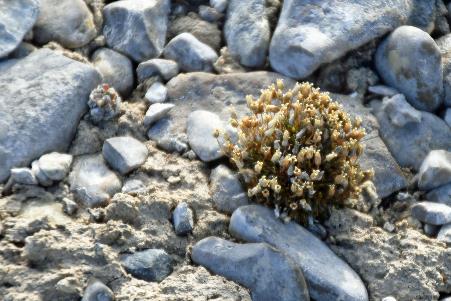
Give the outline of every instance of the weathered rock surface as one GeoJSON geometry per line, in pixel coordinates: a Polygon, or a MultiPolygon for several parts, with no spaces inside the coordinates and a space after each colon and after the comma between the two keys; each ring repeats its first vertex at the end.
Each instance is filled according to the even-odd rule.
{"type": "Polygon", "coordinates": [[[418,187],[422,190],[430,190],[441,186],[450,183],[451,185],[451,152],[443,150],[432,150],[425,158],[421,165],[420,169],[418,173],[418,187]]]}
{"type": "Polygon", "coordinates": [[[8,178],[10,167],[29,165],[31,161],[46,153],[53,151],[65,152],[71,142],[80,118],[87,108],[86,104],[91,90],[100,83],[101,76],[94,68],[59,55],[48,49],[42,49],[34,52],[25,58],[17,62],[0,75],[0,129],[0,172],[0,182],[8,178]]]}
{"type": "Polygon", "coordinates": [[[164,250],[158,249],[149,249],[147,250],[141,251],[125,256],[122,260],[122,264],[127,271],[132,274],[136,278],[148,281],[153,281],[160,282],[169,275],[172,271],[173,267],[172,268],[173,263],[170,257],[164,250]]]}
{"type": "Polygon", "coordinates": [[[51,152],[53,153],[46,154],[40,157],[38,161],[38,167],[41,172],[43,172],[48,179],[56,181],[60,181],[64,179],[69,172],[72,163],[73,157],[72,155],[59,153],[55,152],[51,152]]]}
{"type": "Polygon", "coordinates": [[[140,63],[137,68],[137,72],[138,80],[141,82],[148,78],[155,76],[161,76],[164,80],[168,81],[179,73],[179,68],[176,62],[171,60],[161,59],[155,58],[157,59],[151,59],[147,61],[140,63]]]}
{"type": "Polygon", "coordinates": [[[451,184],[447,184],[435,189],[434,189],[427,193],[426,198],[428,201],[433,202],[442,203],[451,206],[451,184]]]}
{"type": "Polygon", "coordinates": [[[442,225],[446,224],[451,223],[451,207],[444,204],[431,202],[421,202],[414,205],[411,210],[412,216],[421,221],[428,224],[435,225],[442,225]]]}
{"type": "Polygon", "coordinates": [[[447,107],[451,107],[451,33],[441,37],[435,41],[440,50],[441,56],[442,65],[443,73],[444,97],[444,102],[447,107]]]}
{"type": "Polygon", "coordinates": [[[281,252],[264,243],[238,244],[216,237],[208,237],[198,242],[193,248],[191,257],[195,263],[202,265],[213,272],[243,285],[251,290],[253,300],[294,300],[309,300],[309,296],[306,283],[300,269],[288,258],[281,252]]]}
{"type": "Polygon", "coordinates": [[[120,137],[115,137],[107,139],[104,144],[102,150],[103,155],[105,159],[111,167],[118,171],[122,174],[126,174],[139,167],[144,163],[148,156],[148,152],[147,148],[143,143],[136,139],[132,137],[126,136],[120,137]]]}
{"type": "Polygon", "coordinates": [[[298,224],[294,222],[284,223],[275,217],[274,213],[271,209],[258,205],[249,205],[237,209],[232,215],[229,227],[229,232],[237,238],[250,242],[265,242],[279,249],[290,257],[303,272],[309,288],[309,292],[311,297],[316,300],[334,300],[341,298],[348,300],[369,300],[365,286],[359,276],[342,260],[333,253],[324,243],[298,224]]]}

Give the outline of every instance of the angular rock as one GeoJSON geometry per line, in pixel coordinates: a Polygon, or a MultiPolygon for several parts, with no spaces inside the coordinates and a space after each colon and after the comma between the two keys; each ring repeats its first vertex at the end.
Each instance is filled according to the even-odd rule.
{"type": "Polygon", "coordinates": [[[11,175],[10,179],[14,182],[13,183],[29,185],[35,185],[39,184],[35,176],[30,168],[12,168],[11,171],[11,175]]]}
{"type": "Polygon", "coordinates": [[[426,157],[422,163],[420,169],[418,173],[418,187],[422,190],[430,190],[441,186],[450,183],[451,185],[451,152],[443,150],[432,150],[426,157]]]}
{"type": "Polygon", "coordinates": [[[53,153],[46,154],[40,157],[38,161],[39,166],[39,170],[43,172],[48,179],[56,181],[60,181],[64,179],[68,173],[73,159],[72,155],[67,154],[63,154],[55,152],[51,152],[53,153]]]}
{"type": "Polygon", "coordinates": [[[231,214],[234,211],[241,206],[248,205],[249,201],[246,193],[237,175],[225,165],[220,165],[213,169],[210,175],[210,187],[212,195],[212,199],[216,207],[219,211],[231,214]]]}
{"type": "Polygon", "coordinates": [[[173,267],[173,263],[171,258],[164,250],[158,249],[150,249],[142,251],[136,252],[132,254],[124,256],[122,260],[122,264],[127,272],[131,274],[136,278],[152,282],[160,282],[170,274],[172,273],[173,267]]]}
{"type": "Polygon", "coordinates": [[[94,23],[94,19],[89,9],[83,0],[40,0],[39,12],[39,16],[34,29],[34,39],[40,44],[45,44],[51,41],[55,41],[67,48],[79,48],[89,43],[98,34],[94,23]]]}
{"type": "Polygon", "coordinates": [[[165,102],[167,97],[167,89],[163,84],[159,82],[156,82],[150,86],[145,95],[145,98],[152,104],[158,103],[165,102]]]}
{"type": "Polygon", "coordinates": [[[28,33],[35,23],[38,17],[39,11],[38,1],[34,0],[17,0],[13,1],[7,0],[0,0],[0,7],[2,8],[0,11],[0,58],[7,56],[10,53],[17,48],[22,41],[25,35],[28,33]]]}
{"type": "Polygon", "coordinates": [[[435,189],[434,189],[427,193],[426,198],[428,201],[433,202],[442,203],[451,206],[451,184],[447,184],[435,189]]]}
{"type": "Polygon", "coordinates": [[[103,155],[105,159],[111,167],[118,171],[122,174],[126,174],[137,168],[143,164],[146,160],[148,156],[148,150],[146,146],[138,140],[132,137],[124,136],[122,137],[115,137],[107,139],[104,143],[102,150],[103,155]]]}
{"type": "Polygon", "coordinates": [[[437,235],[437,239],[440,241],[442,241],[448,244],[451,244],[451,224],[446,224],[448,225],[443,225],[437,235]]]}
{"type": "Polygon", "coordinates": [[[221,158],[223,155],[217,140],[214,136],[214,131],[217,129],[223,129],[224,125],[219,116],[212,112],[201,110],[191,112],[187,120],[187,130],[188,140],[191,148],[202,161],[209,162],[221,158]]]}
{"type": "Polygon", "coordinates": [[[215,237],[208,237],[196,243],[193,248],[191,257],[195,263],[202,265],[214,273],[236,282],[250,289],[253,300],[269,301],[272,300],[285,300],[289,301],[293,300],[309,300],[309,295],[305,281],[301,271],[294,263],[281,252],[265,243],[239,244],[215,237]]]}
{"type": "Polygon", "coordinates": [[[109,288],[104,284],[100,281],[96,279],[91,279],[83,294],[83,297],[81,301],[113,301],[114,299],[114,295],[110,288],[109,288]]]}
{"type": "Polygon", "coordinates": [[[192,210],[188,207],[187,203],[183,202],[177,205],[173,212],[173,222],[175,231],[177,235],[185,235],[189,233],[193,230],[194,225],[193,214],[192,210]]]}
{"type": "Polygon", "coordinates": [[[251,205],[238,208],[233,214],[230,221],[229,232],[238,239],[242,239],[249,242],[265,242],[279,249],[290,257],[303,272],[309,288],[309,292],[312,299],[319,300],[335,300],[339,299],[348,300],[369,300],[365,286],[359,276],[342,260],[331,251],[324,243],[298,224],[294,222],[284,223],[276,218],[274,213],[271,209],[257,205],[251,205]]]}
{"type": "Polygon", "coordinates": [[[207,45],[201,42],[190,33],[182,33],[171,40],[164,49],[164,57],[176,61],[182,71],[188,72],[197,71],[213,71],[213,64],[217,59],[218,57],[215,51],[207,45]]]}
{"type": "Polygon", "coordinates": [[[451,207],[444,204],[439,203],[427,202],[420,202],[411,207],[411,212],[412,216],[421,221],[428,224],[435,225],[443,225],[451,222],[451,207]]]}
{"type": "Polygon", "coordinates": [[[70,188],[75,194],[78,200],[82,202],[84,206],[91,208],[105,205],[108,200],[117,192],[121,191],[121,181],[115,173],[109,169],[101,155],[88,155],[86,156],[82,156],[75,161],[72,171],[69,176],[70,188]]]}
{"type": "Polygon", "coordinates": [[[171,60],[163,59],[155,58],[157,59],[151,59],[147,61],[143,62],[138,65],[137,71],[138,81],[141,82],[150,77],[155,76],[161,76],[164,80],[168,81],[179,73],[179,68],[176,62],[171,60]]]}
{"type": "Polygon", "coordinates": [[[78,204],[72,200],[67,198],[63,198],[62,202],[63,206],[63,211],[70,216],[74,215],[78,209],[78,204]]]}
{"type": "Polygon", "coordinates": [[[163,49],[165,43],[168,19],[168,15],[170,8],[170,0],[138,0],[130,1],[122,0],[106,5],[103,11],[105,20],[104,23],[103,32],[108,46],[130,57],[135,61],[140,62],[159,56],[163,49]]]}
{"type": "Polygon", "coordinates": [[[36,178],[41,186],[45,186],[47,187],[52,185],[53,183],[53,181],[49,178],[47,176],[40,168],[39,165],[39,160],[34,160],[31,165],[33,174],[37,177],[36,178]]]}
{"type": "Polygon", "coordinates": [[[143,122],[145,126],[149,126],[155,122],[166,116],[169,111],[176,105],[172,104],[169,104],[155,103],[150,106],[144,118],[144,122],[143,122]]]}
{"type": "Polygon", "coordinates": [[[417,109],[431,112],[437,109],[443,101],[443,74],[440,50],[432,38],[425,32],[413,26],[401,26],[391,33],[378,47],[375,57],[375,64],[379,74],[388,85],[394,87],[406,96],[407,101],[417,109]]]}
{"type": "Polygon", "coordinates": [[[46,153],[53,151],[65,152],[69,147],[81,117],[86,111],[86,105],[90,91],[100,83],[101,76],[94,68],[67,58],[47,49],[39,49],[23,59],[19,60],[0,75],[0,130],[0,153],[0,182],[4,181],[9,175],[9,169],[14,166],[25,166],[30,164],[32,160],[46,153]]]}
{"type": "Polygon", "coordinates": [[[383,96],[387,96],[390,97],[400,93],[395,89],[387,86],[381,85],[375,85],[377,86],[372,86],[368,87],[368,92],[372,92],[371,93],[383,96]]]}
{"type": "Polygon", "coordinates": [[[228,5],[226,21],[224,27],[224,33],[228,49],[233,57],[234,57],[243,65],[249,67],[261,67],[266,61],[266,57],[270,39],[270,28],[266,13],[265,0],[230,0],[228,5]]]}
{"type": "Polygon", "coordinates": [[[127,97],[133,88],[134,80],[134,73],[132,63],[129,58],[113,50],[106,48],[97,49],[92,56],[92,62],[102,75],[103,79],[103,83],[106,83],[113,87],[123,97],[127,97]]]}

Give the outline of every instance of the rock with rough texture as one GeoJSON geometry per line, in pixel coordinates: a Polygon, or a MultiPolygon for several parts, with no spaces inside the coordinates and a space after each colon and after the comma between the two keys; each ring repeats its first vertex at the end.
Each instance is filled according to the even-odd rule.
{"type": "Polygon", "coordinates": [[[261,67],[266,61],[266,57],[270,39],[270,30],[265,8],[266,0],[230,0],[228,5],[226,21],[224,27],[224,33],[228,49],[233,57],[235,57],[242,65],[250,67],[261,67]]]}
{"type": "Polygon", "coordinates": [[[151,105],[147,111],[143,122],[145,126],[149,126],[167,115],[170,110],[176,106],[174,104],[164,103],[156,103],[151,105]]]}
{"type": "Polygon", "coordinates": [[[45,44],[54,40],[66,48],[78,48],[87,44],[96,37],[97,33],[94,22],[93,16],[88,7],[83,0],[40,0],[39,12],[39,16],[34,29],[34,39],[40,44],[45,44]]]}
{"type": "Polygon", "coordinates": [[[217,59],[218,57],[215,51],[207,45],[201,42],[190,33],[183,33],[171,39],[164,49],[164,54],[165,58],[173,60],[177,62],[181,70],[186,72],[199,71],[213,71],[213,64],[217,59]]]}
{"type": "Polygon", "coordinates": [[[12,168],[11,171],[11,175],[10,179],[14,182],[13,183],[29,185],[35,185],[39,184],[35,176],[30,168],[24,168],[12,168]]]}
{"type": "Polygon", "coordinates": [[[435,225],[443,225],[451,222],[451,207],[444,204],[431,202],[421,202],[416,204],[412,207],[411,212],[412,216],[421,221],[428,224],[435,225]]]}
{"type": "Polygon", "coordinates": [[[427,112],[419,111],[410,106],[402,96],[398,94],[391,98],[384,99],[382,105],[377,111],[376,116],[379,122],[380,128],[380,135],[396,160],[401,167],[411,167],[418,170],[424,159],[431,150],[438,149],[451,150],[451,128],[441,119],[435,115],[427,112]]]}
{"type": "Polygon", "coordinates": [[[179,73],[179,68],[176,62],[171,60],[163,59],[155,58],[157,59],[151,59],[147,61],[143,62],[138,65],[137,70],[138,81],[142,82],[143,81],[153,76],[161,76],[164,80],[168,81],[179,73]]]}
{"type": "Polygon", "coordinates": [[[40,168],[39,164],[39,160],[34,160],[31,165],[33,173],[41,186],[43,186],[47,187],[52,185],[53,183],[53,182],[40,168]]]}
{"type": "Polygon", "coordinates": [[[185,235],[189,233],[193,230],[194,225],[193,214],[192,210],[189,208],[186,202],[182,202],[177,205],[173,212],[173,222],[175,231],[177,235],[185,235]]]}
{"type": "Polygon", "coordinates": [[[148,157],[148,149],[143,143],[136,139],[132,137],[126,136],[121,137],[115,137],[107,139],[104,143],[102,150],[103,155],[105,159],[112,168],[118,171],[123,175],[128,173],[142,165],[148,157]]]}
{"type": "Polygon", "coordinates": [[[339,299],[348,300],[369,300],[365,286],[359,276],[342,260],[333,253],[324,243],[298,224],[294,222],[284,223],[275,217],[274,213],[271,209],[258,205],[251,205],[238,208],[232,215],[229,227],[229,232],[237,238],[250,242],[265,242],[277,248],[289,256],[303,272],[309,288],[309,292],[312,299],[319,300],[335,300],[339,299]]]}
{"type": "Polygon", "coordinates": [[[83,294],[83,297],[81,301],[113,301],[114,299],[114,295],[110,288],[109,288],[104,284],[100,281],[96,279],[94,279],[90,281],[83,294]]]}
{"type": "Polygon", "coordinates": [[[394,87],[406,96],[407,101],[417,109],[431,112],[437,109],[443,101],[443,75],[441,55],[440,50],[432,38],[425,32],[413,26],[402,26],[393,31],[378,47],[375,57],[375,64],[379,74],[388,85],[394,87]]]}
{"type": "Polygon", "coordinates": [[[443,150],[432,150],[426,157],[422,163],[420,169],[418,173],[418,187],[422,190],[430,190],[441,186],[450,183],[451,185],[451,152],[443,150]]]}
{"type": "Polygon", "coordinates": [[[82,202],[84,206],[91,208],[101,206],[106,204],[110,197],[121,190],[121,181],[115,173],[109,169],[101,155],[89,155],[78,158],[74,163],[72,171],[69,176],[70,188],[75,194],[78,200],[82,202]]]}
{"type": "Polygon", "coordinates": [[[187,120],[187,134],[189,143],[192,149],[201,160],[205,162],[209,162],[221,158],[223,155],[217,140],[214,136],[215,129],[223,129],[224,125],[219,116],[212,112],[201,110],[197,110],[190,114],[187,120]]]}
{"type": "Polygon", "coordinates": [[[194,262],[203,266],[213,272],[238,283],[250,289],[253,300],[269,301],[274,300],[300,301],[309,300],[309,295],[305,281],[301,271],[294,263],[281,252],[264,243],[240,244],[235,243],[216,237],[209,237],[200,241],[194,245],[191,256],[194,262]]]}
{"type": "Polygon", "coordinates": [[[444,102],[447,107],[451,107],[451,33],[441,37],[435,41],[440,50],[441,54],[442,62],[443,75],[444,95],[444,102]]]}
{"type": "Polygon", "coordinates": [[[67,58],[47,49],[41,49],[18,61],[12,66],[0,74],[0,127],[0,182],[4,181],[9,175],[9,169],[14,166],[27,166],[35,159],[46,153],[53,151],[65,152],[72,140],[81,117],[86,111],[86,105],[90,91],[100,83],[101,76],[94,68],[67,58]]]}
{"type": "Polygon", "coordinates": [[[68,173],[73,159],[72,155],[54,152],[44,155],[39,158],[38,163],[39,170],[43,172],[48,179],[56,181],[60,181],[64,179],[68,173]]]}
{"type": "Polygon", "coordinates": [[[440,241],[442,241],[448,244],[451,244],[451,223],[441,227],[441,228],[437,235],[437,239],[440,241]]]}
{"type": "Polygon", "coordinates": [[[249,201],[246,193],[237,175],[225,165],[220,165],[213,169],[210,175],[210,187],[212,194],[212,199],[216,207],[219,211],[231,214],[234,211],[241,206],[248,205],[249,201]]]}
{"type": "Polygon", "coordinates": [[[426,198],[428,201],[433,202],[442,203],[451,206],[451,184],[447,184],[435,189],[434,189],[427,193],[426,198]]]}
{"type": "Polygon", "coordinates": [[[103,30],[107,45],[112,48],[130,57],[135,61],[140,62],[159,56],[163,49],[165,44],[169,10],[170,10],[170,0],[136,0],[132,1],[122,0],[106,5],[103,11],[105,20],[103,30]]]}
{"type": "Polygon", "coordinates": [[[0,3],[1,10],[0,11],[0,58],[6,56],[18,47],[24,37],[34,25],[38,17],[39,11],[38,1],[34,0],[17,0],[13,1],[7,0],[1,0],[0,3]]]}
{"type": "Polygon", "coordinates": [[[145,95],[145,97],[151,104],[162,103],[160,102],[165,102],[167,97],[167,89],[163,84],[159,82],[156,82],[150,86],[145,95]]]}
{"type": "Polygon", "coordinates": [[[172,271],[173,267],[173,263],[171,258],[164,250],[158,249],[149,249],[147,250],[141,251],[128,255],[124,256],[122,260],[122,264],[127,272],[128,272],[135,277],[147,281],[156,282],[160,282],[169,275],[172,271]]]}
{"type": "Polygon", "coordinates": [[[129,58],[113,50],[106,48],[102,48],[95,51],[92,57],[92,62],[102,75],[103,79],[103,83],[106,83],[113,87],[120,95],[124,97],[128,96],[133,88],[134,80],[133,68],[132,63],[129,58]]]}

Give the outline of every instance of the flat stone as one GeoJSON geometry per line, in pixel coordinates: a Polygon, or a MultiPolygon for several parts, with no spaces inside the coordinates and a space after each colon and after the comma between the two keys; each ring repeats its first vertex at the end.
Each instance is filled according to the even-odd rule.
{"type": "Polygon", "coordinates": [[[214,273],[236,282],[250,289],[253,300],[267,301],[276,300],[297,301],[306,300],[310,300],[305,280],[300,269],[288,258],[281,252],[265,243],[238,244],[216,237],[207,237],[196,243],[193,247],[191,257],[195,263],[202,265],[214,273]]]}
{"type": "Polygon", "coordinates": [[[166,101],[167,95],[167,88],[163,84],[159,82],[156,82],[150,86],[145,95],[145,98],[152,104],[161,103],[166,101]]]}
{"type": "Polygon", "coordinates": [[[91,279],[83,294],[83,297],[81,301],[113,301],[114,299],[114,295],[110,288],[109,288],[104,284],[100,281],[96,279],[91,279]]]}
{"type": "Polygon", "coordinates": [[[59,153],[55,152],[51,152],[53,153],[46,154],[40,157],[38,162],[40,171],[42,171],[48,179],[56,181],[60,181],[64,179],[68,173],[73,159],[72,155],[59,153]]]}
{"type": "Polygon", "coordinates": [[[148,126],[159,120],[167,115],[170,110],[175,107],[175,106],[176,105],[167,103],[168,104],[156,103],[150,106],[146,113],[146,114],[144,118],[144,126],[148,126]]]}
{"type": "Polygon", "coordinates": [[[0,58],[5,57],[17,48],[22,41],[24,37],[31,29],[37,20],[39,12],[39,3],[35,0],[16,0],[12,1],[8,0],[0,0],[0,7],[2,8],[0,11],[0,58]]]}
{"type": "Polygon", "coordinates": [[[259,67],[265,64],[270,38],[270,27],[266,12],[266,0],[230,0],[228,6],[226,19],[224,27],[224,34],[227,46],[232,56],[236,58],[242,65],[250,67],[259,67]]]}
{"type": "Polygon", "coordinates": [[[78,201],[82,202],[84,206],[91,208],[105,205],[107,202],[113,195],[121,190],[121,181],[117,175],[112,171],[108,167],[101,154],[97,155],[88,155],[79,157],[75,162],[72,170],[69,176],[70,189],[73,191],[78,201]]]}
{"type": "Polygon", "coordinates": [[[411,212],[412,216],[421,221],[428,224],[435,225],[442,225],[446,224],[451,223],[451,207],[444,204],[439,203],[427,202],[420,202],[411,207],[411,212]]]}
{"type": "Polygon", "coordinates": [[[8,178],[10,168],[14,166],[27,166],[35,159],[46,153],[54,151],[65,152],[72,141],[80,119],[87,109],[86,104],[91,90],[100,83],[101,76],[93,67],[70,59],[47,49],[41,49],[20,60],[0,74],[0,137],[0,182],[8,178]]]}
{"type": "Polygon", "coordinates": [[[131,1],[123,0],[108,4],[104,8],[103,13],[105,18],[104,23],[103,32],[108,46],[130,57],[135,61],[140,62],[159,56],[163,50],[165,42],[170,4],[170,0],[137,0],[131,1]]]}
{"type": "Polygon", "coordinates": [[[237,174],[224,165],[220,165],[213,169],[210,175],[210,187],[212,195],[212,199],[216,207],[219,211],[231,214],[235,210],[241,206],[248,205],[249,201],[246,193],[239,179],[237,174]]]}
{"type": "Polygon", "coordinates": [[[178,204],[176,208],[174,209],[172,217],[173,217],[173,222],[175,231],[177,235],[185,235],[189,233],[193,230],[194,225],[193,214],[192,210],[189,208],[186,202],[183,202],[178,204]]]}
{"type": "Polygon", "coordinates": [[[143,164],[146,160],[148,156],[148,149],[143,143],[136,139],[132,137],[126,136],[121,137],[115,137],[107,139],[104,143],[102,150],[103,155],[105,159],[112,168],[118,171],[122,174],[126,174],[137,168],[143,164]]]}
{"type": "Polygon", "coordinates": [[[83,0],[40,0],[39,11],[39,16],[33,31],[34,35],[34,40],[41,44],[45,44],[54,40],[66,48],[78,48],[84,46],[97,36],[97,32],[93,16],[88,7],[83,0]]]}
{"type": "Polygon", "coordinates": [[[26,168],[25,167],[21,168],[12,168],[11,171],[11,179],[13,183],[29,185],[35,185],[39,184],[35,176],[30,168],[26,168]]]}
{"type": "Polygon", "coordinates": [[[368,300],[366,288],[359,276],[341,259],[330,250],[326,244],[295,222],[284,223],[275,217],[273,210],[259,205],[251,205],[238,208],[233,214],[230,221],[229,232],[237,238],[249,242],[265,242],[277,248],[291,258],[303,272],[308,285],[311,298],[317,300],[368,300]]]}
{"type": "Polygon", "coordinates": [[[141,63],[138,65],[137,70],[138,81],[142,82],[143,81],[153,76],[161,76],[164,80],[168,81],[179,73],[179,68],[177,62],[171,60],[155,58],[141,63]]]}
{"type": "Polygon", "coordinates": [[[422,190],[430,190],[441,186],[447,184],[451,184],[451,152],[443,150],[432,150],[426,157],[421,165],[420,169],[418,173],[418,187],[422,190]]]}
{"type": "Polygon", "coordinates": [[[448,225],[443,225],[437,235],[437,239],[440,241],[442,241],[448,244],[451,244],[451,224],[446,224],[448,225]]]}
{"type": "Polygon", "coordinates": [[[431,202],[435,202],[445,204],[449,206],[451,206],[451,184],[447,184],[442,186],[438,188],[436,188],[428,192],[426,196],[426,199],[431,202]]]}
{"type": "Polygon", "coordinates": [[[126,271],[136,278],[152,282],[160,282],[170,274],[172,273],[173,267],[173,263],[171,258],[164,250],[158,249],[149,249],[142,251],[136,252],[132,254],[124,256],[122,260],[122,264],[126,271]]]}
{"type": "Polygon", "coordinates": [[[443,103],[443,74],[440,50],[432,38],[425,32],[413,26],[401,26],[391,33],[378,47],[375,57],[375,64],[379,74],[388,85],[394,87],[406,96],[407,101],[413,106],[420,110],[433,112],[443,103]]]}
{"type": "Polygon", "coordinates": [[[387,86],[381,85],[376,85],[374,86],[369,86],[368,88],[368,92],[379,95],[384,96],[386,96],[390,97],[400,93],[395,89],[387,86]]]}
{"type": "Polygon", "coordinates": [[[209,162],[221,158],[223,155],[217,140],[213,135],[215,130],[224,128],[224,125],[217,114],[207,111],[199,110],[191,113],[187,120],[187,130],[188,140],[191,148],[202,161],[209,162]]]}

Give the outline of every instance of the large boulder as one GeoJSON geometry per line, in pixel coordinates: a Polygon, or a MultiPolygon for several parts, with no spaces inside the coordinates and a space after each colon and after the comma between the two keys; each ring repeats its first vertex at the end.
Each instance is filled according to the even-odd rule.
{"type": "Polygon", "coordinates": [[[0,137],[0,183],[9,177],[9,169],[15,166],[29,165],[31,161],[46,153],[53,151],[65,152],[71,143],[80,119],[87,109],[87,101],[91,90],[101,82],[101,75],[92,67],[70,59],[47,49],[41,49],[18,61],[0,74],[0,137]]]}

